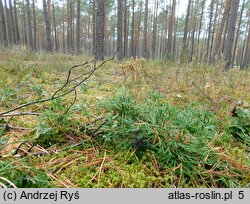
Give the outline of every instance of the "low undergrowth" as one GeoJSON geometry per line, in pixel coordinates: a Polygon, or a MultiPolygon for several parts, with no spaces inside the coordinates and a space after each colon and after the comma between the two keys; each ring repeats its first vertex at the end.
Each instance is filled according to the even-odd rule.
{"type": "MultiPolygon", "coordinates": [[[[222,125],[223,121],[219,121],[215,114],[206,109],[194,107],[191,104],[184,107],[178,107],[168,104],[163,95],[154,92],[147,96],[142,103],[138,103],[133,95],[125,93],[121,93],[116,97],[110,99],[103,104],[107,111],[111,113],[112,117],[105,126],[103,134],[99,138],[100,142],[113,147],[118,151],[122,151],[126,149],[130,149],[135,151],[138,158],[142,158],[145,154],[149,153],[155,156],[159,171],[164,170],[169,173],[173,171],[177,177],[184,180],[186,186],[229,187],[237,187],[243,181],[249,170],[249,162],[246,158],[242,158],[241,163],[238,163],[233,156],[228,155],[228,160],[221,155],[228,154],[226,150],[222,150],[224,144],[228,143],[233,143],[233,137],[226,131],[222,125]]],[[[239,124],[237,127],[242,128],[239,124]]]]}
{"type": "MultiPolygon", "coordinates": [[[[46,103],[33,105],[24,110],[37,113],[38,115],[19,116],[12,118],[8,123],[9,117],[0,118],[0,149],[1,153],[0,170],[0,185],[10,187],[12,182],[18,187],[136,187],[246,187],[250,182],[250,164],[249,160],[250,132],[250,118],[249,107],[236,106],[237,101],[245,101],[249,103],[249,71],[233,70],[226,74],[222,73],[219,66],[211,67],[204,65],[182,65],[155,61],[149,62],[139,59],[135,60],[131,59],[121,65],[113,62],[107,64],[87,81],[79,87],[76,97],[72,94],[46,103]],[[29,141],[20,146],[23,141],[29,141]]],[[[81,57],[56,55],[50,56],[45,53],[36,54],[22,53],[14,59],[11,54],[16,51],[11,51],[5,56],[0,54],[1,61],[0,66],[0,112],[7,110],[21,104],[47,97],[65,83],[66,68],[81,61],[81,57]],[[43,63],[49,59],[55,59],[48,63],[43,63]]],[[[75,77],[90,67],[80,69],[71,74],[75,77]]]]}

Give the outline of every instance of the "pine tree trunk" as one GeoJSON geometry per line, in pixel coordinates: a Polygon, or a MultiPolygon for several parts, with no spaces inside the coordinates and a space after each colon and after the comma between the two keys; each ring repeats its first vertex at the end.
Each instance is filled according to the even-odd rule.
{"type": "Polygon", "coordinates": [[[248,25],[248,36],[246,42],[246,46],[244,54],[242,68],[245,68],[249,66],[250,62],[250,12],[249,10],[249,15],[248,19],[249,17],[248,22],[249,22],[248,25]]]}
{"type": "Polygon", "coordinates": [[[132,25],[131,30],[131,57],[132,55],[134,59],[136,57],[134,51],[134,43],[135,45],[134,41],[134,37],[135,23],[135,0],[132,0],[132,23],[131,27],[132,25]]]}
{"type": "Polygon", "coordinates": [[[27,17],[28,23],[27,21],[28,29],[28,43],[29,51],[33,51],[33,39],[32,32],[31,19],[30,4],[30,0],[26,0],[26,5],[27,17]]]}
{"type": "Polygon", "coordinates": [[[123,0],[117,0],[118,9],[117,10],[117,48],[119,48],[119,50],[117,54],[117,58],[118,60],[122,60],[123,56],[123,29],[122,31],[123,25],[123,0]]]}
{"type": "MultiPolygon", "coordinates": [[[[177,29],[176,14],[176,0],[173,0],[172,8],[173,22],[174,37],[173,38],[173,51],[172,49],[173,54],[173,58],[175,58],[176,52],[176,37],[177,29]]],[[[178,17],[177,18],[178,20],[178,17]]]]}
{"type": "Polygon", "coordinates": [[[1,23],[2,37],[4,46],[6,47],[8,46],[7,31],[6,26],[6,22],[4,10],[2,0],[0,0],[0,17],[1,23]]]}
{"type": "Polygon", "coordinates": [[[57,37],[58,39],[56,26],[55,11],[55,6],[53,1],[52,7],[53,21],[54,35],[54,48],[56,53],[58,50],[58,40],[57,37]]]}
{"type": "Polygon", "coordinates": [[[236,54],[236,50],[238,42],[239,34],[241,26],[242,19],[243,15],[243,13],[245,6],[245,0],[244,0],[242,6],[239,19],[238,26],[236,34],[236,37],[233,50],[232,65],[231,65],[233,68],[233,64],[235,60],[236,54]]]}
{"type": "Polygon", "coordinates": [[[156,52],[157,38],[157,25],[158,9],[158,0],[155,0],[154,9],[153,25],[153,31],[152,46],[152,57],[154,60],[156,56],[156,52]]]}
{"type": "Polygon", "coordinates": [[[50,52],[52,52],[52,45],[51,34],[50,23],[48,13],[48,9],[47,5],[46,0],[43,0],[43,11],[45,24],[46,36],[46,50],[50,52]]]}
{"type": "Polygon", "coordinates": [[[93,55],[97,54],[96,53],[96,49],[95,51],[96,45],[96,0],[93,0],[92,3],[92,17],[93,15],[92,24],[92,31],[93,37],[92,35],[93,46],[92,44],[93,50],[93,55]]]}
{"type": "Polygon", "coordinates": [[[208,34],[207,45],[206,50],[206,54],[207,62],[211,61],[210,60],[210,52],[211,42],[212,28],[213,16],[214,4],[214,0],[211,0],[210,10],[209,19],[209,23],[208,34]]]}
{"type": "Polygon", "coordinates": [[[95,60],[99,61],[100,60],[104,60],[104,28],[105,10],[105,0],[97,0],[97,4],[96,21],[96,32],[95,49],[95,60]]]}
{"type": "Polygon", "coordinates": [[[227,35],[225,43],[225,51],[224,55],[225,67],[224,66],[225,71],[229,70],[231,66],[232,62],[232,53],[233,45],[235,37],[235,29],[237,18],[239,4],[240,0],[233,0],[231,3],[231,7],[229,17],[227,32],[227,35]]]}
{"type": "Polygon", "coordinates": [[[168,54],[171,55],[173,51],[173,31],[175,16],[174,11],[175,13],[174,5],[176,4],[176,0],[173,0],[172,3],[172,8],[169,21],[168,39],[168,54]]]}
{"type": "Polygon", "coordinates": [[[186,17],[184,30],[184,34],[182,42],[182,51],[181,62],[184,62],[185,58],[184,60],[186,54],[188,45],[187,40],[189,25],[190,12],[191,8],[192,0],[189,0],[188,5],[186,17]]]}
{"type": "Polygon", "coordinates": [[[197,45],[197,49],[196,53],[197,51],[197,58],[199,63],[201,60],[201,54],[202,46],[200,46],[201,42],[200,44],[201,39],[200,41],[201,36],[202,26],[204,15],[204,9],[206,1],[207,0],[203,0],[202,3],[200,19],[198,33],[197,45]]]}
{"type": "Polygon", "coordinates": [[[147,59],[149,58],[148,47],[147,43],[148,39],[148,0],[146,0],[145,3],[145,7],[144,22],[144,26],[143,41],[143,56],[146,60],[147,59]]]}
{"type": "Polygon", "coordinates": [[[128,54],[127,56],[128,46],[128,29],[129,31],[128,26],[129,23],[128,18],[128,11],[127,4],[127,0],[124,0],[124,37],[123,56],[125,58],[127,58],[128,54]]]}
{"type": "Polygon", "coordinates": [[[16,36],[14,22],[14,14],[13,9],[12,2],[13,1],[9,0],[9,19],[10,23],[9,27],[10,25],[11,36],[13,43],[16,44],[16,36]]]}
{"type": "Polygon", "coordinates": [[[35,1],[33,0],[33,5],[32,3],[33,9],[33,22],[34,36],[33,44],[34,50],[35,52],[37,49],[37,33],[36,22],[36,18],[35,5],[35,1]]]}
{"type": "Polygon", "coordinates": [[[81,52],[81,45],[80,30],[81,30],[80,26],[81,18],[80,20],[81,16],[80,14],[81,9],[80,0],[77,0],[77,15],[76,30],[76,50],[77,54],[80,54],[81,52]]]}
{"type": "Polygon", "coordinates": [[[17,10],[16,6],[17,4],[16,0],[14,0],[14,23],[16,34],[16,43],[20,43],[20,37],[19,28],[17,14],[17,10]]]}
{"type": "Polygon", "coordinates": [[[65,47],[66,47],[65,44],[65,9],[64,4],[63,2],[62,14],[62,18],[63,22],[62,27],[63,32],[62,35],[63,52],[64,54],[66,50],[65,47]]]}
{"type": "Polygon", "coordinates": [[[225,8],[223,14],[222,20],[221,21],[219,30],[217,36],[214,50],[213,51],[211,59],[211,62],[215,62],[215,60],[220,60],[222,55],[222,43],[223,39],[222,38],[224,29],[225,31],[225,26],[227,18],[227,17],[229,14],[230,9],[231,5],[231,0],[227,0],[226,3],[225,8]]]}
{"type": "Polygon", "coordinates": [[[211,41],[209,54],[208,59],[209,57],[209,63],[213,63],[212,54],[213,56],[214,48],[214,41],[216,28],[216,24],[218,16],[218,9],[219,3],[217,0],[216,5],[216,9],[213,25],[212,32],[211,41]]]}

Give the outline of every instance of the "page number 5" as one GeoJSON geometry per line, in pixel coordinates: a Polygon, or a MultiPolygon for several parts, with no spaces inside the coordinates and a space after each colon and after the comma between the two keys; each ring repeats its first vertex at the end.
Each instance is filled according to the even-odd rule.
{"type": "Polygon", "coordinates": [[[238,198],[242,200],[243,198],[244,200],[244,191],[239,191],[238,198]]]}

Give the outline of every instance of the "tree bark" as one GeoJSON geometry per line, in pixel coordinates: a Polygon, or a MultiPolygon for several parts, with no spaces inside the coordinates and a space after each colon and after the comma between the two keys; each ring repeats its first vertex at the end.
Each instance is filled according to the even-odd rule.
{"type": "Polygon", "coordinates": [[[106,0],[97,0],[97,4],[96,21],[96,32],[95,49],[95,60],[99,61],[99,60],[103,61],[104,59],[104,28],[105,10],[105,4],[106,0]]]}
{"type": "Polygon", "coordinates": [[[211,62],[215,62],[215,60],[220,60],[222,55],[222,43],[223,39],[222,38],[224,29],[225,31],[225,26],[227,18],[227,17],[229,14],[230,9],[231,5],[231,0],[227,0],[226,3],[225,8],[223,14],[222,21],[221,19],[220,27],[218,32],[214,49],[212,54],[211,61],[211,62]]]}
{"type": "Polygon", "coordinates": [[[157,19],[158,15],[158,0],[155,0],[154,9],[153,25],[153,32],[152,47],[152,57],[154,60],[156,55],[156,51],[157,35],[157,23],[158,17],[157,19]]]}
{"type": "Polygon", "coordinates": [[[246,43],[246,46],[243,59],[243,63],[241,68],[245,68],[249,66],[250,62],[250,12],[249,10],[249,15],[248,20],[249,24],[248,22],[248,35],[246,43]]]}
{"type": "Polygon", "coordinates": [[[0,0],[0,17],[1,23],[2,37],[4,46],[7,47],[8,45],[7,32],[6,25],[6,21],[5,16],[4,9],[3,5],[2,0],[0,0]]]}
{"type": "Polygon", "coordinates": [[[184,62],[185,58],[184,60],[184,57],[187,51],[187,38],[189,26],[190,11],[191,9],[192,0],[189,0],[188,5],[186,17],[185,24],[184,33],[182,43],[182,47],[181,62],[184,62]]]}
{"type": "Polygon", "coordinates": [[[20,41],[20,37],[19,28],[17,14],[17,10],[16,6],[17,4],[16,0],[14,0],[14,23],[16,34],[16,43],[19,43],[20,41]]]}
{"type": "Polygon", "coordinates": [[[131,33],[131,54],[133,57],[134,59],[136,56],[135,57],[134,46],[135,48],[134,43],[135,45],[134,41],[134,37],[135,23],[135,0],[132,0],[132,18],[131,33]]]}
{"type": "Polygon", "coordinates": [[[55,11],[55,2],[53,2],[52,7],[53,21],[54,35],[54,46],[55,52],[58,52],[59,47],[58,44],[58,38],[56,26],[55,11]]]}
{"type": "Polygon", "coordinates": [[[244,0],[242,6],[239,19],[238,26],[236,34],[236,37],[233,50],[232,65],[231,65],[233,68],[233,64],[235,60],[236,54],[236,50],[238,42],[240,29],[241,28],[241,24],[243,15],[243,13],[245,6],[245,0],[244,0]]]}
{"type": "Polygon", "coordinates": [[[210,51],[211,44],[212,28],[213,16],[214,4],[214,0],[211,0],[210,11],[209,17],[209,21],[208,36],[207,43],[206,52],[207,62],[210,62],[210,53],[211,49],[210,51]]]}
{"type": "Polygon", "coordinates": [[[124,37],[123,56],[125,58],[127,58],[128,54],[127,56],[128,48],[128,29],[129,31],[128,24],[129,24],[128,17],[128,11],[127,4],[127,0],[124,0],[124,37]]]}
{"type": "Polygon", "coordinates": [[[146,60],[147,59],[149,58],[148,47],[147,43],[148,39],[148,0],[146,0],[145,3],[145,7],[144,22],[144,26],[143,41],[143,56],[146,60]]]}
{"type": "Polygon", "coordinates": [[[32,4],[33,8],[33,23],[34,35],[33,46],[35,52],[37,49],[37,33],[36,22],[36,18],[35,5],[35,1],[33,0],[32,4]]]}
{"type": "Polygon", "coordinates": [[[80,20],[81,16],[81,12],[80,14],[81,9],[80,0],[77,0],[77,15],[76,30],[76,50],[77,54],[80,54],[81,52],[81,45],[80,30],[81,30],[80,26],[81,18],[80,20]]]}
{"type": "Polygon", "coordinates": [[[50,22],[48,14],[48,9],[47,5],[46,0],[43,0],[43,11],[45,24],[46,36],[46,50],[50,52],[52,52],[52,44],[51,35],[50,22]]]}
{"type": "Polygon", "coordinates": [[[117,48],[119,48],[119,50],[117,54],[117,58],[118,60],[122,60],[123,56],[123,29],[122,31],[123,25],[123,0],[117,0],[118,9],[117,10],[117,48]]]}
{"type": "Polygon", "coordinates": [[[229,70],[231,66],[232,62],[232,53],[233,45],[235,37],[235,29],[237,18],[237,16],[239,5],[240,0],[233,0],[231,3],[231,7],[229,17],[227,32],[227,35],[225,43],[225,51],[224,55],[225,67],[224,66],[225,71],[229,70]]]}
{"type": "Polygon", "coordinates": [[[27,22],[28,28],[28,43],[29,51],[33,51],[33,37],[32,32],[31,19],[30,4],[30,0],[26,0],[26,6],[27,16],[28,24],[27,22]]]}

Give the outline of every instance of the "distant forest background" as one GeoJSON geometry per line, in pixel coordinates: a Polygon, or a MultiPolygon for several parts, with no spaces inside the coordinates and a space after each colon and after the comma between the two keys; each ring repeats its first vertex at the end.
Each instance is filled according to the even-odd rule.
{"type": "Polygon", "coordinates": [[[95,60],[103,60],[105,56],[111,55],[119,48],[117,56],[119,60],[130,58],[143,57],[147,59],[161,59],[181,62],[214,63],[220,61],[225,63],[225,69],[227,70],[234,66],[246,68],[250,61],[250,1],[246,0],[144,0],[132,0],[0,0],[0,47],[16,47],[30,51],[46,50],[50,52],[60,52],[74,54],[84,54],[95,56],[95,60]],[[187,4],[186,13],[179,11],[180,5],[187,4]]]}

